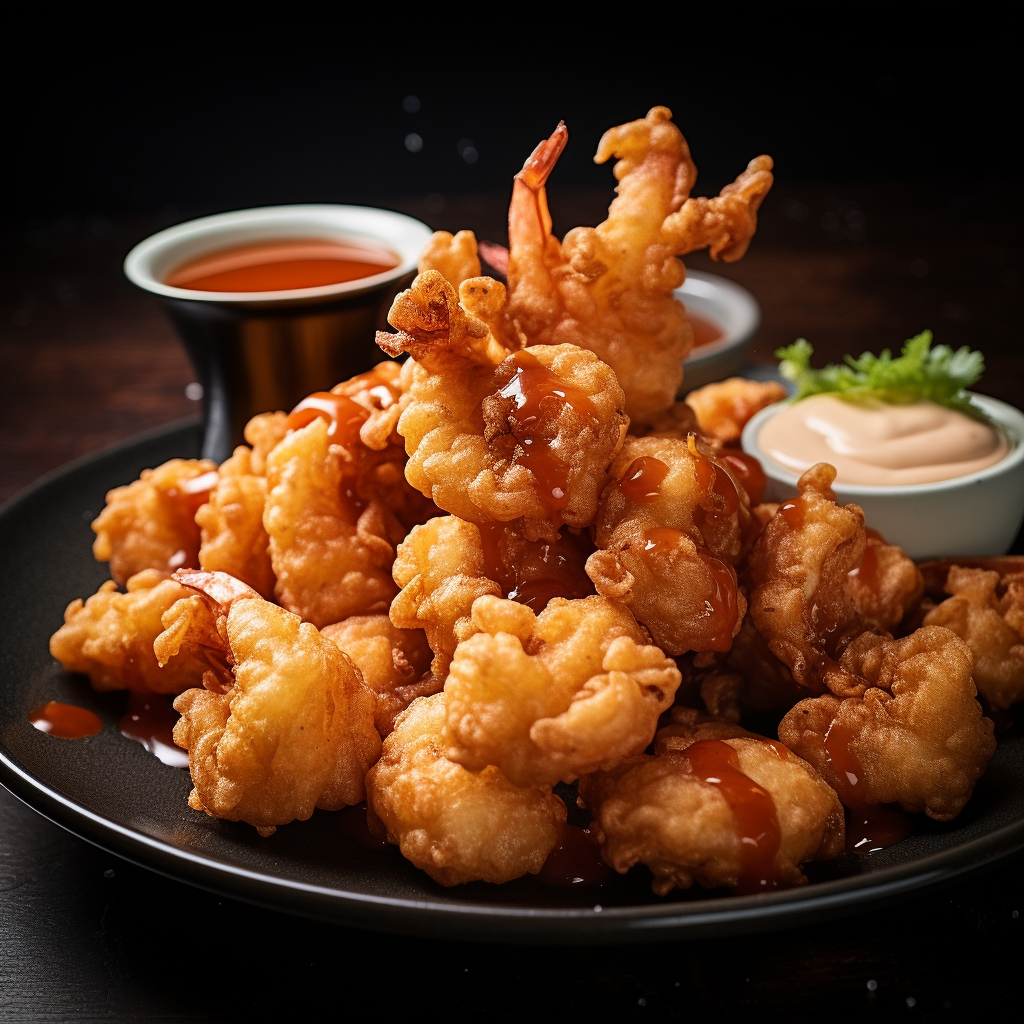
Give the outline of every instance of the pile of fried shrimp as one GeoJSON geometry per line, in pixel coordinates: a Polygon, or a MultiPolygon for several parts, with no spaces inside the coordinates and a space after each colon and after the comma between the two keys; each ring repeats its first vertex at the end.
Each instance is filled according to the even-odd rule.
{"type": "Polygon", "coordinates": [[[174,694],[176,744],[188,750],[194,811],[255,826],[264,836],[292,821],[366,802],[368,828],[443,886],[537,875],[569,833],[567,801],[603,862],[619,874],[645,864],[657,895],[695,885],[747,893],[805,883],[803,864],[840,855],[877,809],[950,821],[963,809],[995,749],[993,718],[1024,696],[1024,571],[1012,558],[918,565],[866,526],[860,506],[836,504],[833,467],[819,463],[801,477],[798,496],[780,506],[762,501],[764,473],[738,445],[743,425],[759,409],[786,396],[780,385],[733,378],[677,398],[693,333],[674,291],[686,276],[679,256],[701,248],[728,262],[744,255],[772,180],[772,159],[760,155],[716,198],[690,198],[697,171],[669,110],[657,106],[644,118],[607,131],[594,159],[615,159],[616,196],[603,223],[554,238],[544,185],[568,138],[563,125],[537,147],[513,182],[506,283],[483,275],[473,233],[434,234],[411,287],[396,298],[377,344],[391,358],[294,408],[253,417],[240,447],[223,463],[177,458],[112,491],[94,524],[96,559],[107,562],[112,579],[68,608],[50,650],[67,670],[88,674],[94,688],[174,694]],[[775,715],[777,735],[756,735],[740,723],[775,715]]]}

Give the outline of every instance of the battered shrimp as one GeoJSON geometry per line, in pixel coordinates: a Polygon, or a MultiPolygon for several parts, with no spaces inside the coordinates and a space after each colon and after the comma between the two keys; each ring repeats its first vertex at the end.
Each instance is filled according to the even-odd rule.
{"type": "Polygon", "coordinates": [[[626,411],[634,425],[646,425],[672,404],[683,378],[682,363],[694,344],[684,305],[672,296],[686,275],[677,255],[708,247],[713,258],[732,262],[743,255],[756,228],[756,211],[773,183],[770,157],[757,157],[735,183],[713,199],[688,199],[697,175],[685,139],[671,121],[671,111],[661,106],[652,108],[646,118],[608,130],[599,144],[595,163],[617,157],[614,172],[619,184],[606,220],[596,228],[574,228],[560,244],[553,236],[544,185],[568,139],[564,124],[537,147],[515,179],[509,218],[509,311],[531,345],[568,343],[591,349],[614,370],[626,396],[626,411]]]}
{"type": "Polygon", "coordinates": [[[520,519],[527,538],[553,538],[563,524],[582,528],[592,521],[608,465],[621,445],[628,422],[622,410],[622,392],[611,370],[589,351],[570,345],[541,346],[531,350],[510,351],[511,340],[502,333],[503,285],[485,277],[463,282],[459,297],[439,273],[428,270],[396,299],[388,318],[399,334],[378,333],[378,344],[392,355],[407,350],[415,359],[410,394],[398,426],[408,449],[407,480],[442,508],[466,520],[481,523],[520,519]]]}
{"type": "Polygon", "coordinates": [[[161,662],[195,646],[219,649],[231,672],[215,689],[190,689],[176,699],[175,708],[183,716],[174,729],[174,742],[188,750],[193,789],[188,804],[214,816],[252,824],[265,834],[290,821],[307,819],[316,807],[332,810],[363,800],[365,773],[380,755],[380,740],[373,724],[375,697],[347,657],[309,623],[260,597],[256,592],[223,573],[179,572],[174,578],[193,593],[174,604],[164,616],[165,630],[153,645],[161,662]]]}

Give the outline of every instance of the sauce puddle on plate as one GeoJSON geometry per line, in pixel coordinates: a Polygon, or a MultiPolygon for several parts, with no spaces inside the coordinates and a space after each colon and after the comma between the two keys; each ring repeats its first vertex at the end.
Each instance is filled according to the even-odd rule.
{"type": "Polygon", "coordinates": [[[50,701],[31,711],[28,717],[31,723],[35,728],[50,735],[62,738],[75,739],[98,734],[102,727],[102,721],[96,714],[84,708],[54,701],[50,701]]]}
{"type": "Polygon", "coordinates": [[[364,278],[391,270],[399,265],[399,259],[388,250],[346,244],[324,239],[294,239],[261,242],[217,250],[179,265],[163,281],[169,286],[202,291],[227,292],[255,292],[289,290],[326,286],[364,278]]]}
{"type": "Polygon", "coordinates": [[[189,768],[188,752],[174,744],[172,733],[179,716],[165,697],[159,694],[130,692],[127,712],[117,722],[121,734],[127,738],[139,743],[163,763],[175,768],[189,768]]]}

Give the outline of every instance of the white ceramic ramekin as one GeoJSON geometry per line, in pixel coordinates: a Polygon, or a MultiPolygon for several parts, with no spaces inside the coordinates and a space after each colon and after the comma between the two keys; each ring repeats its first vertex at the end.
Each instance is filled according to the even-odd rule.
{"type": "MultiPolygon", "coordinates": [[[[867,525],[878,531],[890,543],[899,545],[914,560],[964,556],[1002,555],[1008,551],[1024,520],[1024,415],[1019,409],[985,395],[972,395],[979,408],[1010,438],[1011,450],[1002,461],[976,473],[946,481],[897,487],[833,484],[839,504],[854,503],[862,507],[867,525]]],[[[768,479],[765,500],[778,502],[794,495],[799,475],[765,455],[757,440],[762,426],[788,404],[780,402],[761,411],[750,420],[742,435],[743,449],[760,460],[768,479]]]]}
{"type": "Polygon", "coordinates": [[[683,393],[734,374],[747,363],[761,319],[760,307],[751,293],[744,288],[721,276],[697,271],[688,271],[685,283],[673,293],[693,313],[717,325],[724,335],[718,340],[693,349],[684,362],[683,393]]]}
{"type": "Polygon", "coordinates": [[[345,205],[295,205],[249,209],[204,217],[160,231],[135,246],[125,259],[124,273],[136,286],[167,299],[216,303],[220,305],[269,306],[328,301],[379,289],[415,271],[420,252],[432,233],[426,225],[410,217],[387,210],[345,205]],[[311,288],[261,292],[212,292],[168,286],[163,279],[176,267],[189,260],[215,250],[250,243],[299,238],[325,240],[387,247],[400,261],[398,266],[381,273],[347,282],[311,288]]]}

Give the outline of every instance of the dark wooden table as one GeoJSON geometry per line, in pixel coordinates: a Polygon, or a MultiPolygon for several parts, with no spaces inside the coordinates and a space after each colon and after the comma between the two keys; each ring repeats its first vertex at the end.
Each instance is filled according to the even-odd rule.
{"type": "MultiPolygon", "coordinates": [[[[62,831],[0,789],[0,1019],[16,1021],[193,1020],[307,1014],[323,1003],[341,1016],[363,999],[389,1017],[435,1014],[509,1020],[587,1015],[600,1019],[733,1019],[745,1011],[795,1019],[964,1019],[1004,1008],[1016,994],[1024,898],[1022,859],[930,895],[823,926],[743,938],[619,948],[522,948],[415,940],[349,930],[269,912],[205,893],[124,862],[62,831]]],[[[1006,208],[1006,189],[998,180],[967,183],[859,183],[777,190],[767,203],[758,237],[744,262],[723,268],[698,255],[687,263],[732,277],[755,293],[765,312],[755,358],[765,362],[777,346],[806,335],[823,359],[891,346],[930,326],[938,342],[980,348],[990,368],[979,390],[1024,407],[1024,347],[1021,343],[1019,210],[1006,208]]],[[[12,226],[2,236],[0,287],[0,501],[69,459],[198,411],[185,392],[193,374],[157,304],[125,283],[119,266],[130,245],[158,228],[204,211],[166,210],[135,218],[81,217],[12,226]]],[[[434,195],[386,204],[450,230],[472,226],[480,236],[503,242],[504,196],[450,198],[434,195]]],[[[608,195],[552,191],[556,230],[598,220],[608,195]]]]}

